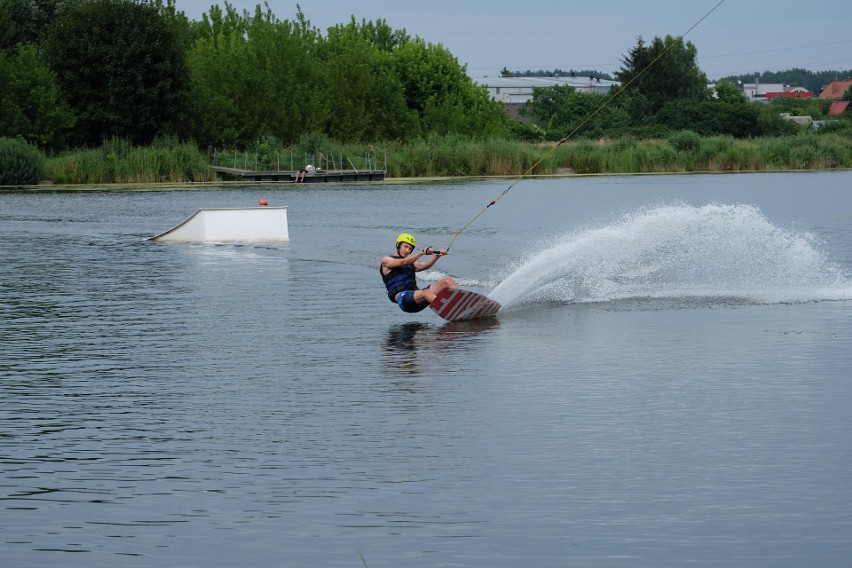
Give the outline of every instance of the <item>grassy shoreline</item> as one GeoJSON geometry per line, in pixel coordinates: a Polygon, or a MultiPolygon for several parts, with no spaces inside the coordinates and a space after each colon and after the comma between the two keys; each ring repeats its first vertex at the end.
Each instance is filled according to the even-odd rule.
{"type": "MultiPolygon", "coordinates": [[[[423,180],[433,178],[486,177],[518,177],[524,175],[616,175],[662,173],[766,172],[852,169],[852,145],[848,137],[832,133],[803,133],[793,136],[753,139],[737,139],[722,136],[702,137],[690,132],[682,132],[665,139],[577,140],[558,145],[495,140],[478,141],[457,137],[434,137],[408,144],[360,145],[330,143],[333,147],[326,150],[332,155],[365,156],[382,152],[387,159],[387,179],[423,180]]],[[[172,141],[160,142],[148,147],[136,147],[113,139],[100,148],[70,152],[47,159],[47,173],[54,186],[131,184],[222,183],[208,164],[207,155],[191,144],[172,141]]],[[[265,157],[267,164],[275,164],[285,152],[293,153],[301,150],[290,148],[265,157]]],[[[261,162],[259,169],[276,169],[261,162]]]]}
{"type": "MultiPolygon", "coordinates": [[[[197,182],[115,183],[103,183],[86,185],[78,184],[56,184],[49,181],[38,185],[26,186],[0,186],[0,192],[9,189],[46,192],[65,191],[93,192],[102,191],[123,191],[146,192],[169,191],[190,191],[222,187],[237,188],[241,187],[254,188],[261,186],[278,187],[289,184],[285,182],[267,181],[259,182],[255,181],[221,180],[215,181],[197,182]]],[[[823,172],[852,172],[851,168],[775,170],[699,171],[623,173],[605,173],[579,174],[573,173],[498,175],[469,176],[461,179],[469,181],[482,180],[504,180],[511,182],[520,179],[564,179],[594,177],[626,177],[676,175],[682,176],[697,175],[749,175],[765,173],[788,173],[803,174],[823,172]]],[[[383,181],[356,182],[362,184],[392,186],[402,184],[411,185],[458,181],[459,176],[435,176],[431,177],[386,177],[383,181]]],[[[332,182],[331,187],[340,185],[332,182]]],[[[311,186],[314,190],[318,186],[311,186]]]]}

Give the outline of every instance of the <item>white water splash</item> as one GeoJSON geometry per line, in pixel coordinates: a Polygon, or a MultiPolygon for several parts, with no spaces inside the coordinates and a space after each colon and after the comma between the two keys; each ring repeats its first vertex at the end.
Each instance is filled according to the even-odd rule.
{"type": "Polygon", "coordinates": [[[684,299],[689,298],[714,298],[757,303],[773,303],[852,299],[852,281],[842,268],[827,259],[817,239],[810,233],[779,228],[768,221],[758,209],[752,206],[711,204],[700,207],[683,205],[660,207],[631,214],[615,225],[571,235],[549,248],[526,259],[488,295],[505,306],[534,303],[602,302],[646,298],[684,299]]]}
{"type": "MultiPolygon", "coordinates": [[[[488,286],[489,284],[478,279],[455,276],[452,276],[459,287],[468,289],[475,288],[483,288],[488,286]]],[[[429,283],[434,282],[442,278],[451,275],[439,270],[432,269],[419,274],[418,275],[418,280],[422,279],[429,283]]]]}

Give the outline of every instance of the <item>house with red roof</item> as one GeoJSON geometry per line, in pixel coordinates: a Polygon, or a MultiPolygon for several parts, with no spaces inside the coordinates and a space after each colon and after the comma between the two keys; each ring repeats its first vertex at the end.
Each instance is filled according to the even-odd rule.
{"type": "Polygon", "coordinates": [[[775,84],[765,83],[760,83],[756,81],[755,83],[746,83],[740,85],[745,95],[750,101],[768,103],[774,98],[778,97],[793,98],[811,98],[814,94],[802,87],[791,87],[782,83],[775,84]]]}
{"type": "Polygon", "coordinates": [[[769,101],[777,97],[790,98],[811,98],[813,94],[805,89],[803,88],[794,88],[785,91],[775,92],[767,92],[765,96],[769,101]]]}
{"type": "Polygon", "coordinates": [[[826,86],[817,98],[824,99],[840,99],[851,86],[852,88],[852,79],[848,79],[844,81],[835,81],[826,86]]]}

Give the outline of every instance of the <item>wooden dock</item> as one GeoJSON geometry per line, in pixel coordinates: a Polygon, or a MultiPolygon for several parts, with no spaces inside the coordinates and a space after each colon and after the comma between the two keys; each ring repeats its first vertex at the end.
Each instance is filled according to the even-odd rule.
{"type": "MultiPolygon", "coordinates": [[[[385,179],[385,170],[321,170],[313,174],[305,175],[303,183],[355,182],[372,181],[381,181],[385,179]]],[[[294,183],[298,172],[294,171],[256,171],[220,166],[211,166],[220,176],[242,181],[294,183]]]]}

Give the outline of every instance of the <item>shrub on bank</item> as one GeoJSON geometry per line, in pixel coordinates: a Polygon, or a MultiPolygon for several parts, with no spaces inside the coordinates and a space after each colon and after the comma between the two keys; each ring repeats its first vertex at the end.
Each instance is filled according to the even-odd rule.
{"type": "Polygon", "coordinates": [[[693,131],[681,131],[669,137],[668,140],[669,144],[678,152],[697,152],[701,146],[701,137],[693,131]]]}
{"type": "Polygon", "coordinates": [[[45,178],[45,157],[38,149],[22,139],[0,138],[0,185],[35,185],[45,178]]]}

